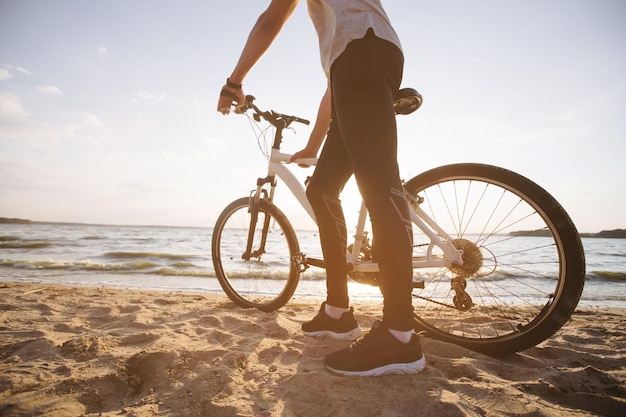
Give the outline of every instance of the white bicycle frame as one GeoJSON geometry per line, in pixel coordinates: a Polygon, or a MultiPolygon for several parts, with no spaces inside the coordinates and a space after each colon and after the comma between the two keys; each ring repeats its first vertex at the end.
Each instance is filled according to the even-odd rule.
{"type": "MultiPolygon", "coordinates": [[[[430,240],[425,256],[413,257],[413,268],[448,267],[452,264],[463,265],[462,252],[453,246],[450,236],[435,223],[419,206],[419,202],[410,195],[411,217],[413,224],[419,228],[430,240]],[[432,250],[438,246],[445,256],[434,255],[432,250]]],[[[314,221],[316,220],[311,206],[306,196],[305,188],[287,166],[293,155],[283,153],[273,148],[270,157],[268,167],[268,177],[279,177],[286,185],[301,205],[314,221]]],[[[363,262],[358,259],[365,231],[365,225],[368,213],[364,201],[362,201],[357,224],[354,244],[351,252],[347,251],[347,262],[351,265],[354,272],[378,272],[378,264],[370,262],[363,262]]],[[[298,163],[313,166],[317,163],[317,158],[307,158],[294,161],[298,163]]],[[[273,203],[275,188],[275,182],[270,189],[269,200],[273,203]]],[[[257,185],[257,196],[261,195],[262,185],[257,185]]]]}

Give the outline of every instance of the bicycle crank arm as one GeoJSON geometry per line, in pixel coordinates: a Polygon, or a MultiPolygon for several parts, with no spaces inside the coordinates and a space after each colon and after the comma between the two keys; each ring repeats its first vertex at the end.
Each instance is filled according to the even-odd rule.
{"type": "Polygon", "coordinates": [[[313,266],[325,269],[326,267],[325,262],[323,259],[319,259],[306,257],[306,262],[307,266],[313,266]]]}

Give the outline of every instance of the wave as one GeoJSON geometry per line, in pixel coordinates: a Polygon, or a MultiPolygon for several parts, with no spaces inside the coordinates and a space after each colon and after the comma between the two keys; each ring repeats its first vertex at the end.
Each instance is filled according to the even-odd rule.
{"type": "Polygon", "coordinates": [[[131,272],[143,271],[157,267],[159,265],[149,262],[143,261],[113,264],[111,263],[96,263],[88,261],[74,261],[70,262],[56,261],[15,260],[2,259],[0,262],[0,267],[31,270],[79,271],[100,272],[133,273],[131,272]]]}
{"type": "Polygon", "coordinates": [[[587,292],[584,292],[581,298],[582,300],[591,301],[600,301],[598,302],[607,301],[618,301],[622,302],[626,301],[626,295],[620,294],[609,294],[603,293],[599,294],[595,294],[587,292]]]}
{"type": "Polygon", "coordinates": [[[605,250],[595,250],[594,255],[598,257],[603,259],[606,258],[626,258],[626,253],[623,249],[619,248],[609,248],[605,250]]]}
{"type": "Polygon", "coordinates": [[[140,259],[145,258],[164,259],[174,261],[185,261],[196,257],[198,256],[192,255],[182,255],[172,254],[153,252],[109,252],[103,255],[105,258],[114,259],[128,259],[133,258],[140,259]]]}
{"type": "Polygon", "coordinates": [[[169,268],[164,267],[159,269],[155,271],[150,272],[150,274],[154,274],[164,276],[180,276],[182,277],[213,278],[217,277],[213,271],[188,270],[180,270],[169,268]]]}
{"type": "Polygon", "coordinates": [[[104,240],[109,239],[106,237],[94,235],[89,235],[91,236],[86,236],[81,238],[81,240],[104,240]]]}
{"type": "MultiPolygon", "coordinates": [[[[0,267],[34,271],[64,271],[105,272],[125,274],[154,274],[166,276],[215,277],[215,273],[212,268],[200,267],[189,261],[193,258],[201,258],[196,255],[181,255],[153,252],[110,252],[103,255],[112,262],[99,262],[92,260],[69,261],[51,260],[28,260],[0,259],[0,267]]],[[[266,269],[262,268],[257,271],[253,269],[244,269],[239,272],[230,274],[230,279],[262,278],[283,280],[287,271],[278,264],[276,268],[266,269]]],[[[594,270],[587,273],[586,280],[590,282],[609,283],[626,282],[626,272],[606,270],[594,270]]],[[[523,281],[529,279],[541,279],[540,276],[518,273],[502,270],[497,270],[492,274],[478,279],[488,281],[505,281],[510,280],[523,281]]],[[[309,269],[299,277],[301,281],[317,281],[326,279],[324,270],[309,269]]],[[[437,274],[429,274],[423,271],[417,274],[417,278],[426,282],[442,278],[437,274]]],[[[0,240],[0,249],[4,243],[27,243],[18,239],[12,240],[2,236],[0,240]]]]}
{"type": "Polygon", "coordinates": [[[23,240],[17,238],[13,239],[6,239],[0,240],[0,249],[28,249],[26,250],[35,249],[40,249],[49,247],[53,245],[53,242],[46,241],[32,240],[23,240]]]}
{"type": "Polygon", "coordinates": [[[606,271],[592,271],[587,275],[587,279],[588,278],[605,281],[626,281],[626,272],[606,271]]]}
{"type": "Polygon", "coordinates": [[[170,265],[177,268],[191,268],[197,266],[192,263],[188,262],[175,262],[170,265]]]}

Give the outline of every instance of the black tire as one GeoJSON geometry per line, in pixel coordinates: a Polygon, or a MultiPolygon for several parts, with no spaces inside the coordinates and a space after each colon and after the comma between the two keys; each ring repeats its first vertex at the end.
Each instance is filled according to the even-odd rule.
{"type": "MultiPolygon", "coordinates": [[[[585,261],[582,243],[573,222],[560,204],[544,189],[521,175],[495,166],[468,163],[444,166],[427,171],[408,181],[405,186],[410,193],[424,199],[418,206],[449,234],[458,249],[464,249],[465,270],[460,267],[416,269],[417,280],[424,280],[425,288],[413,290],[416,330],[425,330],[429,336],[491,355],[502,355],[530,348],[550,337],[567,322],[577,306],[583,289],[585,276],[585,261]],[[464,290],[452,290],[452,279],[460,276],[464,290]]],[[[416,230],[414,255],[421,256],[427,249],[427,238],[416,230]]]]}
{"type": "Polygon", "coordinates": [[[285,305],[293,294],[297,286],[300,272],[298,262],[300,251],[296,235],[289,221],[277,207],[265,200],[260,200],[258,220],[256,224],[253,249],[258,250],[263,223],[269,219],[270,228],[264,252],[245,261],[242,257],[246,248],[251,221],[250,206],[251,198],[245,197],[233,202],[225,208],[219,217],[213,230],[212,241],[212,258],[216,276],[223,290],[234,303],[245,308],[257,308],[264,311],[273,311],[285,305]]]}

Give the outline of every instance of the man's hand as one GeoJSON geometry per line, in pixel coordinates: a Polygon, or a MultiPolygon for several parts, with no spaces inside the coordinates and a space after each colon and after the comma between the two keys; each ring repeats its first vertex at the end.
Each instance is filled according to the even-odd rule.
{"type": "MultiPolygon", "coordinates": [[[[297,152],[290,158],[289,163],[292,163],[299,159],[316,159],[317,157],[317,153],[316,151],[312,151],[306,148],[297,152]]],[[[307,168],[311,166],[303,163],[298,163],[298,167],[299,166],[303,168],[307,168]]]]}
{"type": "Polygon", "coordinates": [[[233,105],[238,106],[245,102],[245,95],[243,92],[242,88],[234,88],[228,85],[228,83],[223,86],[223,87],[220,93],[217,109],[219,112],[225,115],[229,114],[233,105]]]}

